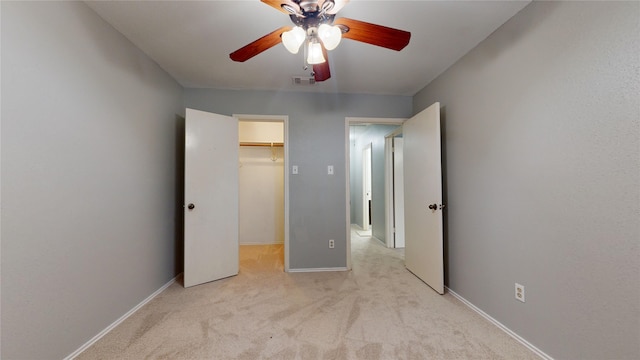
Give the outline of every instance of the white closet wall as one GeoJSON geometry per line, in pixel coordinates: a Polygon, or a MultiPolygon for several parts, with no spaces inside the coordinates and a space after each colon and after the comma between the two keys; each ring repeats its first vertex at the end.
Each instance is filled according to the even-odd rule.
{"type": "Polygon", "coordinates": [[[239,139],[240,143],[246,142],[250,143],[254,142],[275,143],[283,143],[284,133],[283,122],[262,122],[240,121],[239,124],[239,139]]]}
{"type": "Polygon", "coordinates": [[[284,159],[282,147],[258,146],[242,146],[243,143],[270,143],[283,144],[283,124],[270,122],[247,122],[241,121],[239,128],[240,145],[239,158],[239,245],[274,244],[284,242],[284,159]]]}

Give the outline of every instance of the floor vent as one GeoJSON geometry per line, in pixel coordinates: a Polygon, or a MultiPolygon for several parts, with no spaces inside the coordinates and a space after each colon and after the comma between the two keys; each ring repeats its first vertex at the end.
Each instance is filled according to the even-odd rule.
{"type": "Polygon", "coordinates": [[[297,76],[292,78],[293,80],[293,84],[295,85],[299,85],[303,86],[308,85],[314,85],[316,82],[314,77],[301,77],[297,76]]]}

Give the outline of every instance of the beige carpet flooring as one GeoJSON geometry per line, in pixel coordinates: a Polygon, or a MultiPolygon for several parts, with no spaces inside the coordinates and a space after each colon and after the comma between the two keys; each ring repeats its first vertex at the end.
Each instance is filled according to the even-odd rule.
{"type": "Polygon", "coordinates": [[[347,272],[283,273],[282,246],[241,246],[240,275],[187,289],[175,283],[76,358],[79,359],[352,359],[539,359],[536,355],[448,294],[440,296],[404,268],[402,252],[387,249],[379,242],[368,237],[360,237],[352,230],[352,252],[353,270],[347,272]]]}

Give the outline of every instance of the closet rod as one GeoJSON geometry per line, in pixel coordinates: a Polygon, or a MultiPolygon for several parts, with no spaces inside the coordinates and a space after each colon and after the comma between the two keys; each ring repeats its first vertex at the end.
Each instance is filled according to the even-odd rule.
{"type": "Polygon", "coordinates": [[[240,142],[240,146],[250,146],[269,147],[282,147],[285,145],[282,143],[272,143],[254,142],[240,142]]]}

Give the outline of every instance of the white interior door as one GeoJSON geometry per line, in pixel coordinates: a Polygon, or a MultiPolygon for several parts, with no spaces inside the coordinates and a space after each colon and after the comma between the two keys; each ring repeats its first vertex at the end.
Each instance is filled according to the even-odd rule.
{"type": "Polygon", "coordinates": [[[404,163],[403,156],[404,142],[403,138],[396,137],[393,139],[394,145],[394,150],[393,155],[394,159],[393,164],[394,190],[394,226],[395,230],[394,245],[395,248],[405,248],[404,203],[404,181],[403,177],[404,173],[404,163]]]}
{"type": "Polygon", "coordinates": [[[184,286],[188,287],[236,275],[239,269],[238,247],[238,123],[236,118],[190,109],[186,109],[185,126],[185,197],[184,220],[184,286]]]}
{"type": "Polygon", "coordinates": [[[394,173],[393,135],[390,134],[385,136],[384,150],[385,160],[384,170],[385,182],[385,236],[386,240],[385,243],[388,248],[395,248],[395,219],[394,180],[395,182],[394,173]]]}
{"type": "Polygon", "coordinates": [[[370,209],[372,197],[372,185],[371,181],[372,173],[371,175],[372,159],[372,144],[370,143],[363,149],[362,153],[363,175],[362,173],[363,185],[363,224],[362,229],[366,231],[369,230],[369,226],[371,222],[370,215],[370,209]]]}
{"type": "Polygon", "coordinates": [[[440,103],[435,103],[405,122],[403,126],[404,149],[405,233],[405,266],[413,273],[440,294],[444,294],[443,234],[441,148],[440,125],[440,103]]]}

